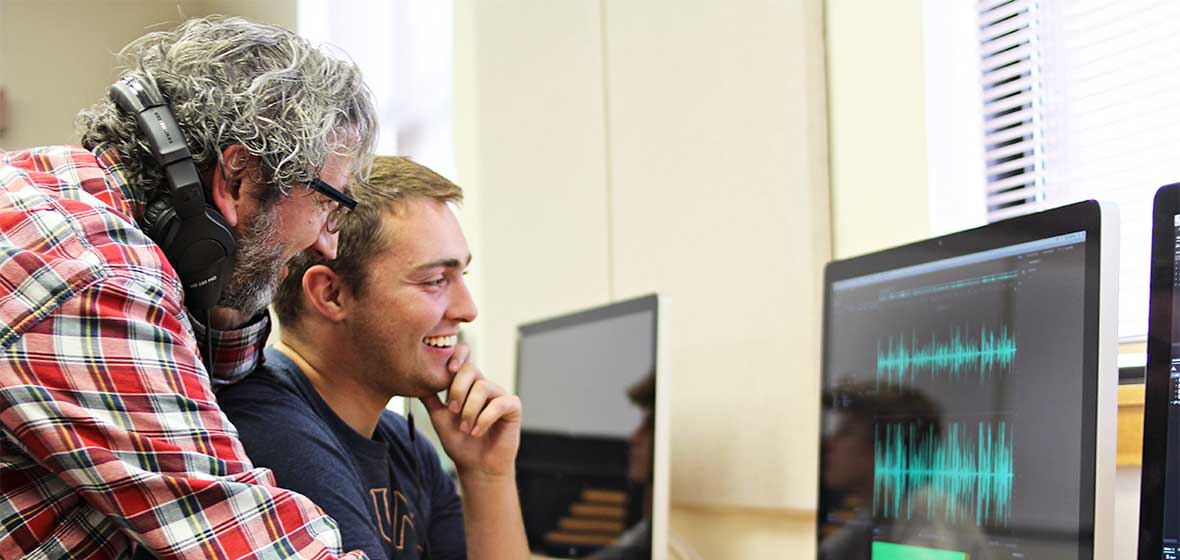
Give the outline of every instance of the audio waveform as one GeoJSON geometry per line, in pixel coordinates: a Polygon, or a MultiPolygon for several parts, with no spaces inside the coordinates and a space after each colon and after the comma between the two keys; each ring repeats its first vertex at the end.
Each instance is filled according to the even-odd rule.
{"type": "Polygon", "coordinates": [[[1016,337],[1010,335],[1006,326],[1001,326],[999,332],[990,331],[986,326],[981,326],[977,336],[965,335],[962,329],[955,328],[944,341],[932,334],[928,341],[919,341],[916,334],[877,339],[876,376],[878,384],[895,385],[912,384],[918,372],[925,372],[932,377],[948,375],[958,380],[965,373],[976,373],[981,381],[996,371],[1009,369],[1017,353],[1016,337]]]}
{"type": "Polygon", "coordinates": [[[973,523],[980,526],[1008,527],[1012,512],[1012,492],[1014,476],[1013,443],[1006,424],[981,422],[974,431],[959,423],[950,423],[943,434],[936,433],[933,426],[921,432],[915,424],[878,426],[874,444],[874,516],[892,519],[942,521],[954,524],[973,523]]]}

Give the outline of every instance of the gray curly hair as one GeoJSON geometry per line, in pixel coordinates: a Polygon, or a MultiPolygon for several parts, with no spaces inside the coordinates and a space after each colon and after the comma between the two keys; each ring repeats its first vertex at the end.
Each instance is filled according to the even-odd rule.
{"type": "MultiPolygon", "coordinates": [[[[170,102],[199,170],[207,174],[214,164],[224,165],[220,154],[231,145],[242,144],[250,155],[258,159],[259,180],[273,186],[268,201],[286,193],[288,185],[313,179],[332,154],[350,154],[358,157],[356,179],[363,181],[368,170],[377,129],[374,102],[355,64],[332,57],[303,38],[283,28],[251,22],[241,18],[214,16],[186,21],[174,31],[152,32],[130,43],[118,55],[124,72],[152,81],[170,102]]],[[[79,113],[77,121],[84,147],[91,150],[114,148],[119,155],[125,176],[140,202],[152,202],[164,196],[164,178],[132,116],[123,113],[107,98],[79,113]]]]}

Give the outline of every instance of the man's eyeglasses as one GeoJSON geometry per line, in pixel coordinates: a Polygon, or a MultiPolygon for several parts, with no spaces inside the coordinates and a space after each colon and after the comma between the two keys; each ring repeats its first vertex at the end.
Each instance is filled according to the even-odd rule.
{"type": "Polygon", "coordinates": [[[348,213],[355,209],[358,203],[355,199],[318,178],[314,178],[304,184],[313,190],[322,194],[331,200],[334,206],[329,212],[326,224],[326,228],[329,233],[338,233],[343,220],[348,213]]]}

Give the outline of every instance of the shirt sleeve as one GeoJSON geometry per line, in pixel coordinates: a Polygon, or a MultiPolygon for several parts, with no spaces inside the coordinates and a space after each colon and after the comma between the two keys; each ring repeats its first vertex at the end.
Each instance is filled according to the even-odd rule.
{"type": "Polygon", "coordinates": [[[53,473],[42,477],[29,476],[27,493],[5,491],[10,503],[21,507],[23,539],[40,544],[40,550],[78,550],[112,524],[160,558],[332,558],[340,552],[337,525],[306,497],[275,487],[269,471],[253,468],[236,436],[236,432],[216,404],[206,372],[196,355],[197,346],[185,330],[183,309],[164,296],[161,287],[126,273],[112,275],[80,290],[53,313],[28,329],[0,355],[0,421],[5,435],[36,463],[25,470],[53,473]]]}
{"type": "Polygon", "coordinates": [[[431,518],[428,536],[430,543],[432,558],[439,560],[462,560],[467,558],[464,520],[461,499],[454,481],[442,467],[440,460],[435,449],[428,439],[420,434],[416,438],[416,452],[421,458],[424,480],[428,481],[431,495],[431,518]]]}
{"type": "Polygon", "coordinates": [[[219,401],[237,428],[242,442],[253,461],[273,471],[277,484],[307,496],[339,523],[342,541],[347,548],[363,550],[372,560],[385,560],[387,556],[370,512],[369,497],[366,487],[348,455],[307,404],[292,393],[272,383],[257,382],[250,379],[219,393],[219,401]]]}

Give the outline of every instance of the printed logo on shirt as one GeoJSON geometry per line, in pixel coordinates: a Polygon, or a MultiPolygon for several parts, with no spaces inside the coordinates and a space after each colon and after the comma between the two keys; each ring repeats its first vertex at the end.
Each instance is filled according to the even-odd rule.
{"type": "MultiPolygon", "coordinates": [[[[416,531],[413,513],[406,497],[398,491],[393,491],[393,500],[388,499],[390,492],[388,488],[376,488],[370,490],[373,506],[374,519],[377,519],[381,536],[386,542],[392,543],[398,552],[405,548],[407,527],[410,531],[416,531]]],[[[422,550],[421,544],[416,543],[416,548],[422,550]]]]}

